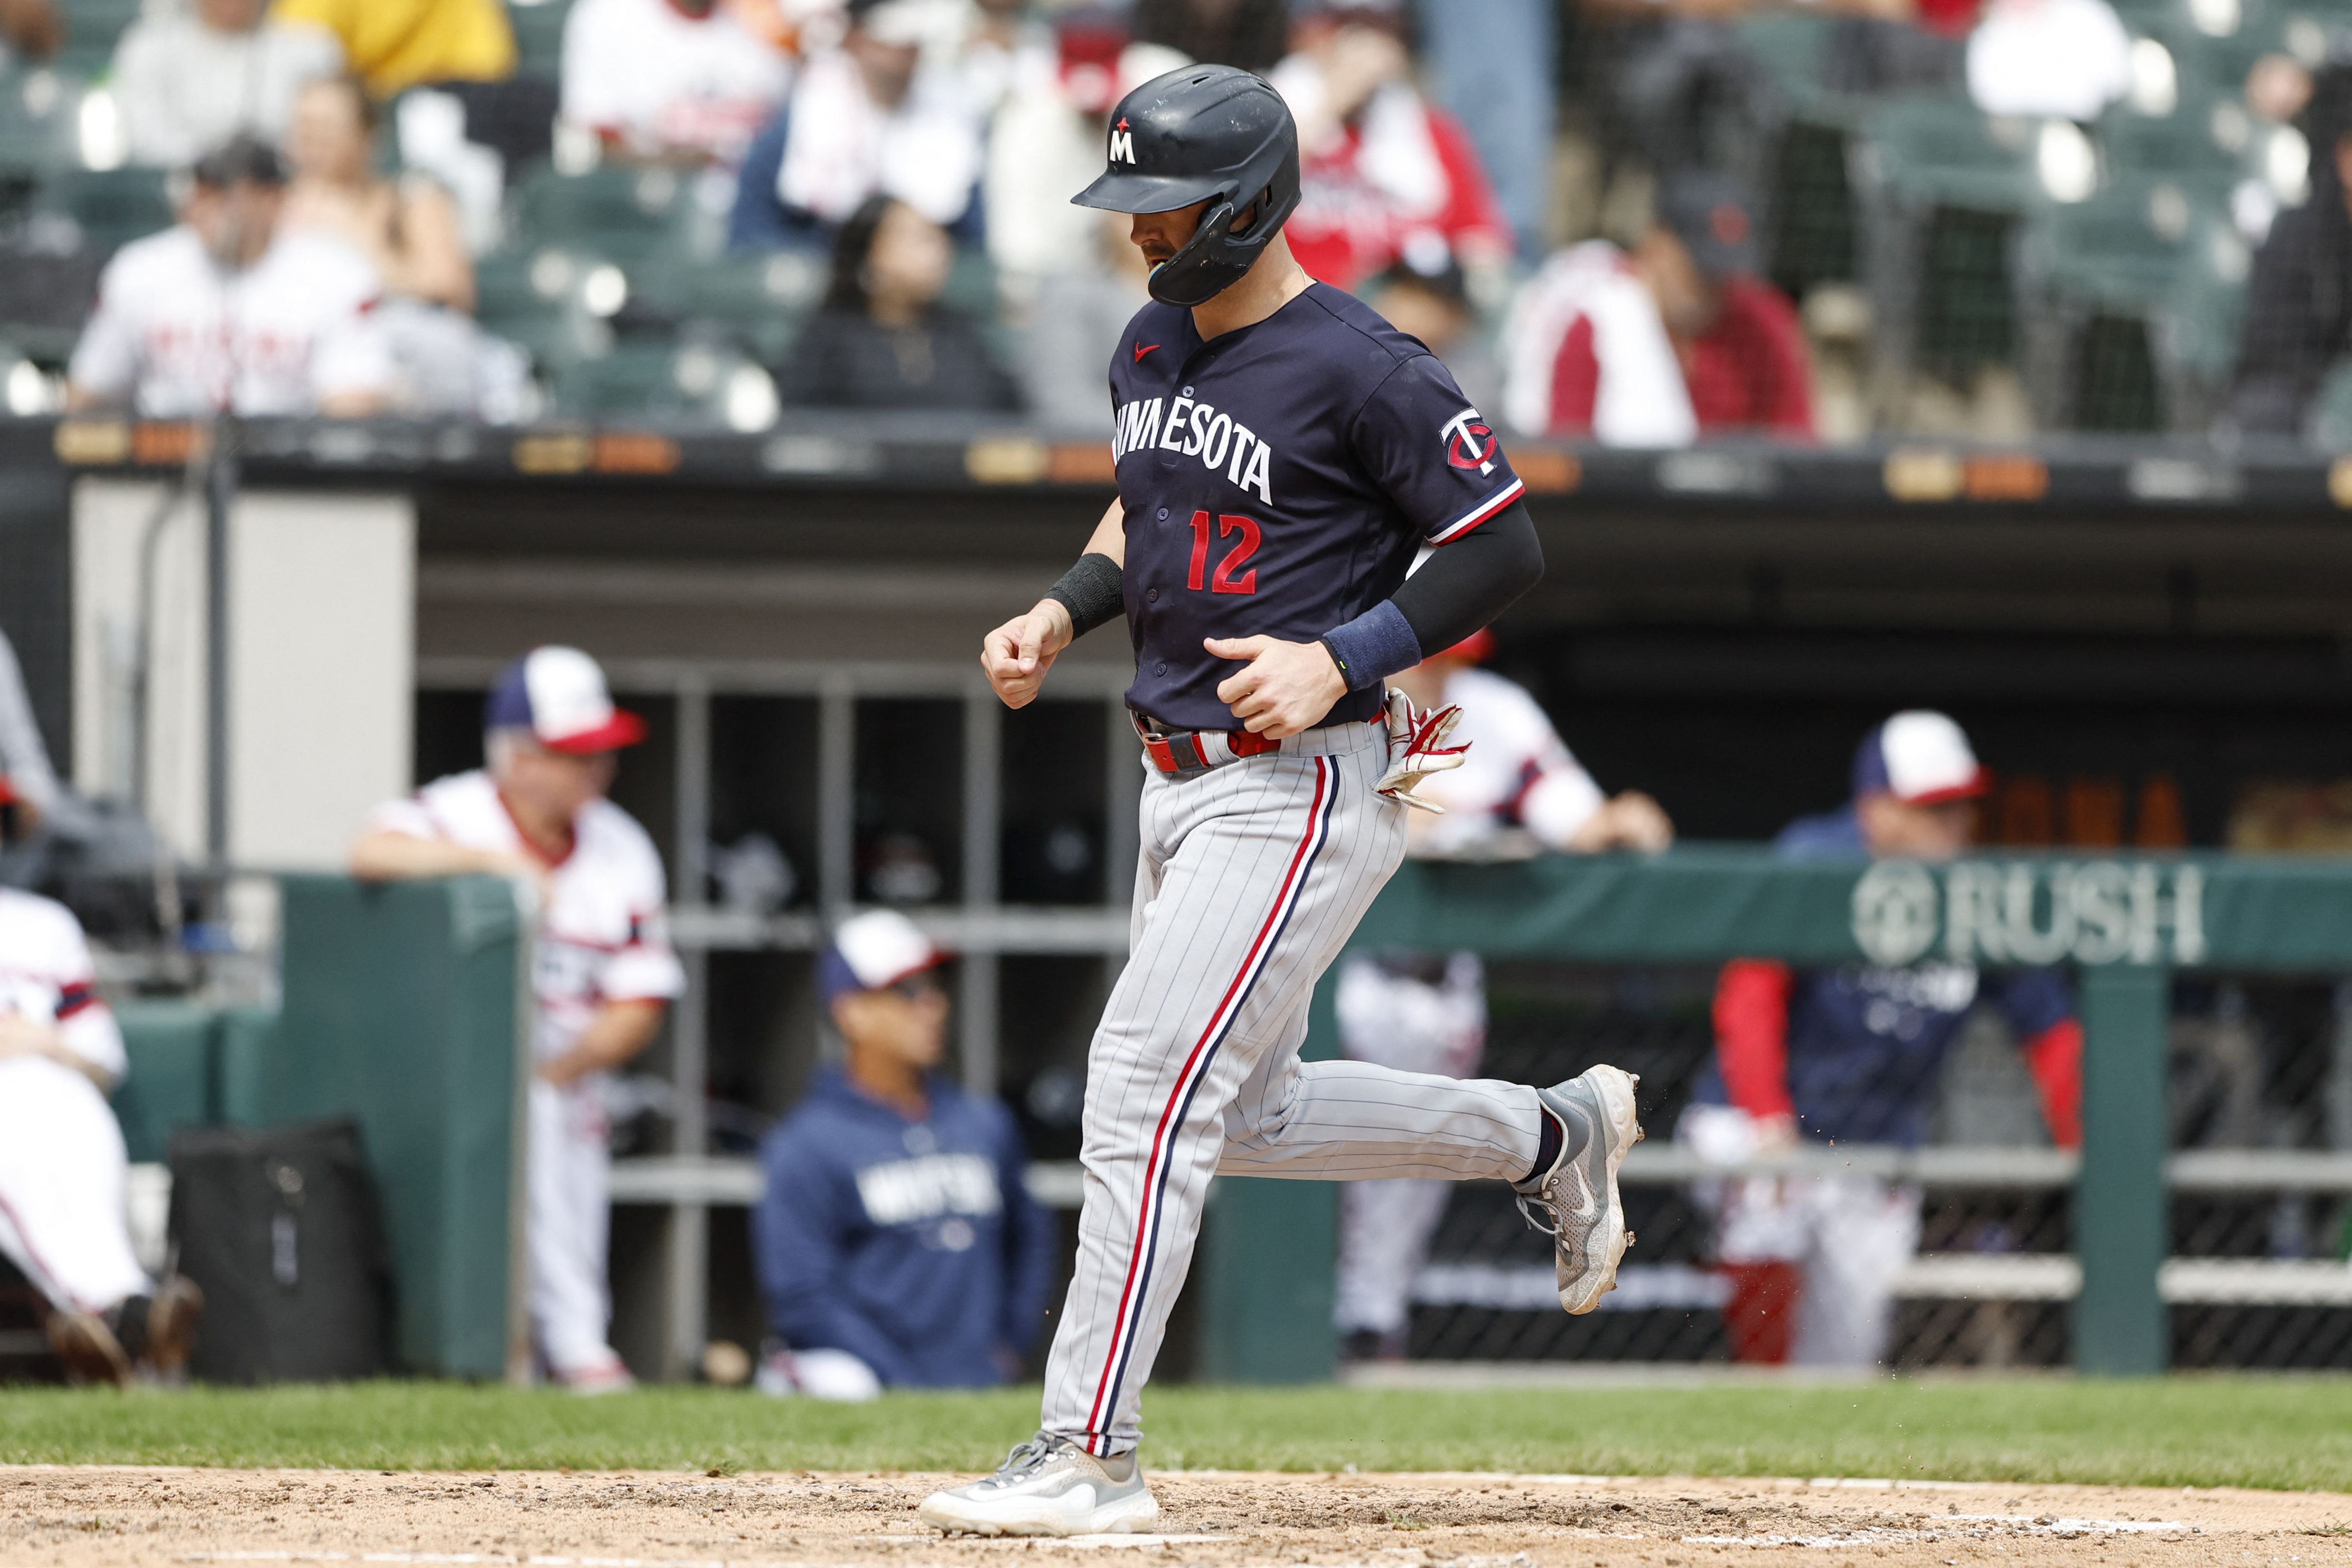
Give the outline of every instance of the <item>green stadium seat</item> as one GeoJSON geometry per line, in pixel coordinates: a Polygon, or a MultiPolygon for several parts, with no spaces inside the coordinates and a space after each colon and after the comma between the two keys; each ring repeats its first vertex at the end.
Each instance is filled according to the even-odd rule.
{"type": "Polygon", "coordinates": [[[642,259],[656,251],[678,247],[679,234],[691,215],[687,179],[666,168],[601,167],[584,173],[566,174],[549,170],[529,176],[513,196],[512,232],[537,245],[562,245],[596,253],[624,263],[642,259]]]}
{"type": "Polygon", "coordinates": [[[560,79],[562,31],[572,0],[539,0],[527,4],[509,0],[508,13],[518,51],[518,73],[552,80],[560,79]]]}
{"type": "Polygon", "coordinates": [[[789,251],[761,256],[728,256],[700,261],[663,261],[631,269],[631,289],[652,313],[689,329],[706,328],[741,344],[762,362],[773,363],[782,358],[809,313],[820,301],[825,284],[825,264],[822,256],[789,251]]]}
{"type": "Polygon", "coordinates": [[[64,0],[60,6],[67,31],[66,44],[54,64],[59,68],[81,77],[99,78],[109,72],[121,34],[142,15],[142,0],[64,0]]]}
{"type": "Polygon", "coordinates": [[[585,312],[579,298],[582,279],[599,259],[545,246],[531,250],[504,251],[481,258],[476,265],[476,318],[486,329],[522,348],[543,371],[602,355],[611,348],[612,331],[606,322],[585,312]]]}
{"type": "Polygon", "coordinates": [[[177,222],[167,187],[167,176],[160,171],[132,167],[103,171],[77,169],[61,172],[43,182],[33,200],[33,211],[71,220],[79,231],[85,246],[108,253],[129,241],[162,231],[177,222]]]}
{"type": "Polygon", "coordinates": [[[2022,282],[2044,357],[2037,376],[2047,412],[2078,429],[2148,430],[2200,426],[2234,360],[2249,255],[2228,218],[2222,198],[2187,183],[2141,177],[2118,183],[2085,203],[2041,213],[2028,225],[2019,250],[2022,282]]]}
{"type": "Polygon", "coordinates": [[[2042,200],[2033,166],[2033,145],[2028,126],[1997,123],[1964,99],[1896,99],[1875,106],[1862,117],[1857,162],[1868,183],[1911,207],[1949,206],[2018,214],[2042,200]]]}
{"type": "Polygon", "coordinates": [[[74,167],[78,162],[76,111],[79,82],[55,69],[34,68],[0,71],[0,187],[14,191],[5,205],[17,205],[39,178],[74,167]]]}
{"type": "Polygon", "coordinates": [[[2147,116],[2121,108],[2102,119],[2096,130],[2108,166],[2117,180],[2128,183],[2136,179],[2164,178],[2189,181],[2205,187],[2231,183],[2250,171],[2249,152],[2253,127],[2240,104],[2233,99],[2187,96],[2169,116],[2147,116]],[[2225,146],[2222,134],[2231,132],[2234,115],[2237,147],[2225,146]]]}

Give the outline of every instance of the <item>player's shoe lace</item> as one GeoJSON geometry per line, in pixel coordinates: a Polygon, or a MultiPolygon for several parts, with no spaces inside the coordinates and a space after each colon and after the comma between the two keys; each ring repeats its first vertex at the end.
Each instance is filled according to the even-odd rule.
{"type": "Polygon", "coordinates": [[[1416,709],[1403,692],[1391,688],[1387,691],[1384,716],[1390,737],[1389,766],[1376,786],[1377,793],[1407,806],[1444,815],[1444,806],[1417,797],[1412,791],[1428,774],[1462,767],[1469,746],[1446,747],[1444,743],[1462,716],[1457,705],[1424,711],[1416,709]]]}
{"type": "Polygon", "coordinates": [[[1563,1309],[1572,1314],[1589,1313],[1615,1285],[1617,1266],[1634,1238],[1625,1228],[1616,1176],[1626,1150],[1643,1136],[1633,1108],[1636,1076],[1602,1064],[1566,1082],[1536,1092],[1544,1107],[1560,1122],[1564,1134],[1561,1154],[1550,1167],[1517,1185],[1517,1207],[1531,1226],[1555,1240],[1556,1281],[1563,1309]]]}

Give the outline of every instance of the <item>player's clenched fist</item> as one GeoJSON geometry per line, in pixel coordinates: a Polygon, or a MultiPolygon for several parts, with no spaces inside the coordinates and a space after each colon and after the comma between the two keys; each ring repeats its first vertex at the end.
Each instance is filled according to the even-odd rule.
{"type": "Polygon", "coordinates": [[[1019,708],[1033,701],[1056,656],[1074,641],[1074,631],[1068,610],[1055,599],[1041,600],[1031,611],[1001,625],[984,637],[981,662],[992,688],[1008,707],[1019,708]]]}
{"type": "Polygon", "coordinates": [[[1302,733],[1326,717],[1348,688],[1329,653],[1319,643],[1299,643],[1256,636],[1238,639],[1205,639],[1203,646],[1211,655],[1223,659],[1249,661],[1247,666],[1218,685],[1216,694],[1250,732],[1277,739],[1302,733]]]}

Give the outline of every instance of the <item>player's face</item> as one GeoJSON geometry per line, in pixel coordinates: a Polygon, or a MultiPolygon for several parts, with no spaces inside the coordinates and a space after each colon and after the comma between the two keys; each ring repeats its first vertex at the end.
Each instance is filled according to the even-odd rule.
{"type": "Polygon", "coordinates": [[[1205,201],[1167,212],[1132,214],[1129,223],[1129,238],[1149,266],[1156,267],[1172,258],[1192,236],[1209,203],[1205,201]]]}
{"type": "Polygon", "coordinates": [[[853,1051],[876,1053],[894,1062],[923,1071],[936,1066],[944,1055],[949,1005],[946,994],[933,976],[924,974],[883,989],[844,996],[834,1004],[835,1020],[853,1051]]]}
{"type": "Polygon", "coordinates": [[[1863,797],[1856,807],[1865,842],[1874,857],[1939,861],[1953,859],[1967,851],[1975,838],[1978,808],[1973,800],[1964,800],[1922,804],[1906,803],[1888,793],[1875,793],[1863,797]]]}

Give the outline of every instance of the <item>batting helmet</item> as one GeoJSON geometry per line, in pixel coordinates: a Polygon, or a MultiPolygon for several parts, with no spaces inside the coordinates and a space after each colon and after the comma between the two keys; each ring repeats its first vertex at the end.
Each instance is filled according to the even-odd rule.
{"type": "Polygon", "coordinates": [[[1187,308],[1203,304],[1242,277],[1279,230],[1300,199],[1300,162],[1297,129],[1284,100],[1265,81],[1235,67],[1193,66],[1159,77],[1129,93],[1113,110],[1108,131],[1108,171],[1072,200],[1076,204],[1130,214],[1164,212],[1208,202],[1192,239],[1150,275],[1150,291],[1163,303],[1187,308]],[[1235,232],[1234,220],[1255,204],[1246,226],[1235,232]]]}

